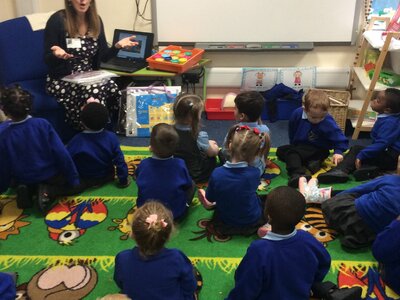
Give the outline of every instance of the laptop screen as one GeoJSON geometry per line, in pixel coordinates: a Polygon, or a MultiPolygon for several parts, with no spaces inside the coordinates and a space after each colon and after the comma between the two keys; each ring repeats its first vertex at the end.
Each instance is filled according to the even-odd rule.
{"type": "Polygon", "coordinates": [[[133,31],[129,31],[116,29],[114,35],[114,44],[121,39],[135,35],[135,40],[139,44],[128,50],[123,49],[118,51],[116,56],[119,58],[129,59],[136,60],[144,60],[151,55],[151,51],[153,42],[153,33],[137,32],[133,31]]]}

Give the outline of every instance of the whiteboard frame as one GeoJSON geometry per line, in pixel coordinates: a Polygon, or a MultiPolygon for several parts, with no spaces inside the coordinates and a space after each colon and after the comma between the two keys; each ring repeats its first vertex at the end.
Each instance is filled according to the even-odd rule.
{"type": "MultiPolygon", "coordinates": [[[[258,42],[314,42],[320,44],[349,44],[354,45],[357,39],[361,12],[362,0],[346,0],[345,2],[351,2],[349,7],[352,8],[354,4],[354,11],[347,12],[347,22],[351,28],[351,32],[345,31],[339,39],[332,39],[328,38],[324,39],[321,37],[327,37],[329,33],[320,29],[317,38],[280,38],[278,34],[273,38],[268,38],[266,41],[265,38],[257,39],[253,38],[249,39],[239,36],[235,41],[232,37],[227,40],[223,40],[223,38],[214,39],[207,32],[207,39],[204,33],[196,32],[204,37],[190,39],[182,36],[170,38],[167,36],[171,32],[177,32],[179,26],[184,29],[185,25],[173,25],[182,21],[189,22],[182,18],[185,13],[184,8],[190,12],[194,9],[189,10],[190,2],[193,1],[193,5],[197,5],[206,1],[190,0],[151,0],[152,8],[152,26],[155,37],[155,43],[160,45],[175,44],[182,44],[180,45],[199,43],[228,43],[243,42],[247,43],[258,42]],[[166,14],[160,16],[159,10],[165,7],[168,2],[172,5],[178,5],[180,9],[170,6],[166,14]],[[169,26],[161,24],[172,17],[171,11],[178,11],[176,17],[168,22],[169,26]],[[183,1],[184,5],[182,6],[179,1],[183,1]],[[350,23],[350,15],[353,17],[350,23]],[[163,26],[162,30],[158,26],[163,26]]],[[[311,2],[316,0],[251,0],[254,1],[263,1],[263,3],[278,1],[287,5],[292,1],[292,3],[304,3],[307,1],[311,2]]],[[[235,0],[210,0],[214,3],[230,1],[241,1],[251,6],[251,1],[235,0]]],[[[317,0],[317,3],[327,1],[334,3],[338,3],[334,0],[317,0]]],[[[204,15],[206,8],[201,8],[204,15]]],[[[266,14],[264,18],[269,18],[266,14]]],[[[344,0],[339,0],[343,3],[344,0]]],[[[242,35],[247,34],[242,32],[242,35]]]]}

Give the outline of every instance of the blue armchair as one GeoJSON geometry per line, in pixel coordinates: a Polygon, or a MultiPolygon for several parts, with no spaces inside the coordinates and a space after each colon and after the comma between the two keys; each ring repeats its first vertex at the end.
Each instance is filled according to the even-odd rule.
{"type": "Polygon", "coordinates": [[[47,94],[45,88],[45,84],[47,72],[47,67],[44,61],[44,29],[33,31],[29,21],[26,17],[21,17],[9,20],[0,23],[0,84],[6,86],[18,84],[33,95],[33,109],[32,114],[36,117],[47,119],[53,126],[65,143],[73,136],[74,132],[64,121],[65,112],[63,107],[57,102],[55,98],[47,94]]]}

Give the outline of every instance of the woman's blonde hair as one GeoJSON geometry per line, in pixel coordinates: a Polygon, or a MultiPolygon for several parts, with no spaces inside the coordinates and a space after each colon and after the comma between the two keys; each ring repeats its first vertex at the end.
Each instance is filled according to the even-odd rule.
{"type": "Polygon", "coordinates": [[[239,161],[245,161],[249,163],[253,162],[257,156],[262,156],[264,157],[268,155],[270,147],[270,139],[268,134],[261,132],[256,128],[251,128],[247,126],[242,126],[236,125],[230,128],[226,141],[225,148],[229,150],[231,158],[234,158],[239,161]]]}
{"type": "Polygon", "coordinates": [[[200,128],[200,114],[204,107],[203,101],[201,97],[197,95],[193,94],[180,94],[176,99],[173,106],[173,110],[174,114],[175,122],[184,124],[190,122],[191,126],[192,134],[195,139],[197,138],[200,128]]]}
{"type": "Polygon", "coordinates": [[[132,229],[132,236],[138,246],[140,254],[145,257],[157,254],[164,246],[166,242],[167,242],[174,227],[173,222],[173,217],[171,211],[166,208],[162,203],[153,200],[145,203],[144,205],[137,209],[133,216],[132,229]]]}
{"type": "Polygon", "coordinates": [[[328,110],[330,106],[330,101],[328,96],[327,93],[322,90],[312,89],[311,89],[305,94],[304,99],[304,107],[307,112],[311,109],[309,108],[318,108],[324,111],[328,111],[328,110]]]}
{"type": "MultiPolygon", "coordinates": [[[[88,24],[88,36],[95,38],[98,38],[101,30],[101,24],[100,19],[97,12],[96,4],[96,0],[91,0],[91,2],[87,12],[86,13],[85,17],[88,24]]],[[[72,5],[71,0],[64,0],[65,6],[65,26],[69,36],[72,37],[77,37],[80,35],[78,26],[77,17],[76,11],[72,5]]]]}

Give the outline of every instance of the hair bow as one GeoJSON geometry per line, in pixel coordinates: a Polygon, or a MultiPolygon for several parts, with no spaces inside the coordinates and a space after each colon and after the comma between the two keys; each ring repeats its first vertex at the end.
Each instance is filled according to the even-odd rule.
{"type": "MultiPolygon", "coordinates": [[[[148,229],[150,229],[158,220],[158,215],[156,214],[152,214],[148,216],[145,221],[149,224],[148,229]]],[[[161,219],[160,221],[161,225],[163,228],[167,227],[168,223],[163,220],[165,219],[161,219]]]]}
{"type": "Polygon", "coordinates": [[[237,126],[236,131],[246,130],[253,131],[255,134],[260,135],[260,132],[258,128],[253,128],[253,129],[246,125],[240,125],[242,126],[237,126]]]}

